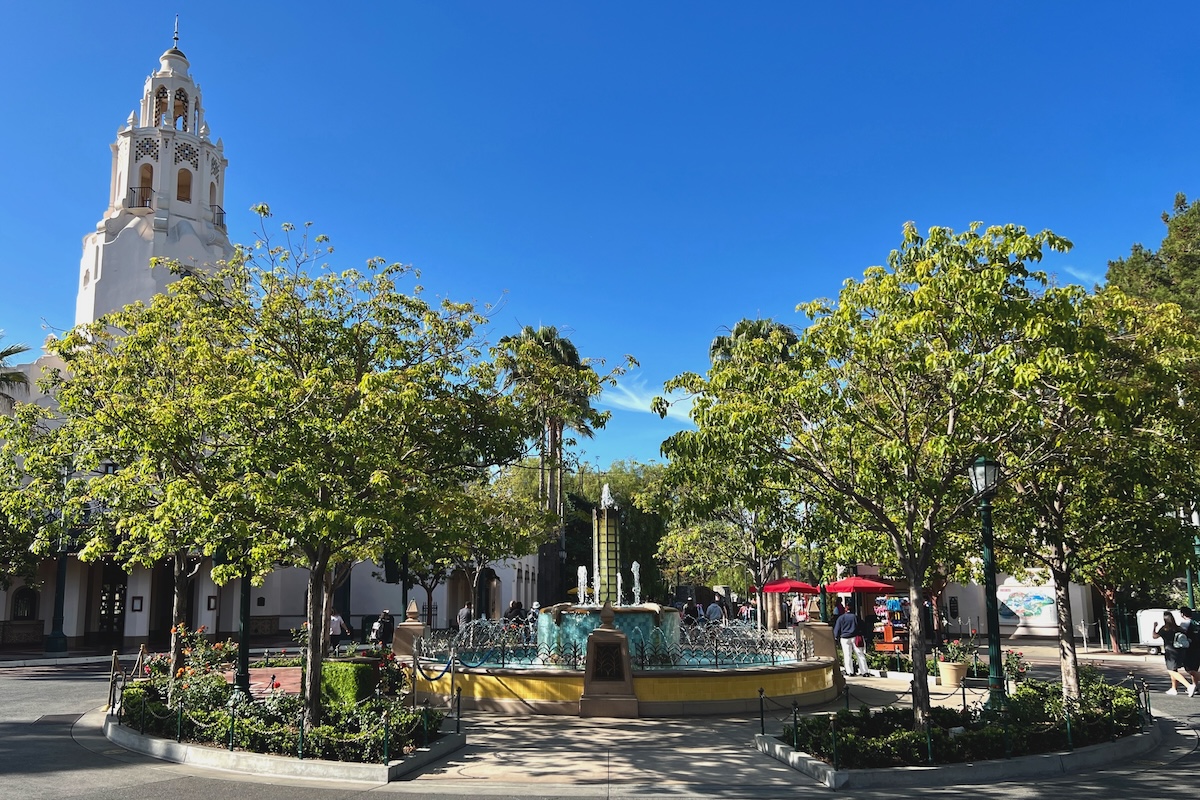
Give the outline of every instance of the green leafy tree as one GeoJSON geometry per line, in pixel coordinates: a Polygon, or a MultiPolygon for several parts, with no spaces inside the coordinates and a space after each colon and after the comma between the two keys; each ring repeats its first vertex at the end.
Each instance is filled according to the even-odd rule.
{"type": "MultiPolygon", "coordinates": [[[[685,374],[667,383],[667,388],[693,392],[697,435],[678,441],[677,454],[693,458],[720,449],[763,470],[762,483],[786,488],[819,504],[842,521],[844,540],[881,539],[891,544],[898,567],[910,585],[910,603],[918,609],[929,570],[939,562],[943,534],[974,508],[966,482],[966,467],[980,452],[1001,451],[1012,433],[1011,391],[1022,350],[1014,344],[1014,331],[1024,331],[1033,296],[1044,286],[1044,276],[1030,270],[1046,248],[1065,251],[1070,243],[1048,231],[1032,235],[1016,225],[983,229],[978,224],[961,233],[934,227],[924,239],[911,224],[905,226],[902,246],[888,258],[888,266],[868,268],[861,281],[847,281],[836,303],[816,301],[801,306],[812,321],[783,363],[742,358],[715,362],[707,377],[685,374]]],[[[921,615],[914,615],[912,629],[915,724],[921,730],[928,724],[930,701],[925,673],[926,646],[921,615]]],[[[665,400],[655,407],[665,413],[665,400]]]]}
{"type": "Polygon", "coordinates": [[[1154,303],[1176,303],[1194,321],[1200,322],[1200,200],[1189,204],[1183,192],[1175,196],[1173,212],[1163,212],[1162,217],[1168,231],[1157,252],[1138,244],[1133,245],[1129,256],[1109,262],[1106,278],[1107,285],[1118,287],[1127,294],[1154,303]]]}
{"type": "Polygon", "coordinates": [[[1191,403],[1181,403],[1181,387],[1193,382],[1200,357],[1192,330],[1175,304],[1139,305],[1114,288],[1091,296],[1078,287],[1051,290],[1037,305],[1040,314],[1037,359],[1026,366],[1013,392],[1022,415],[1019,433],[1009,444],[1019,463],[1031,449],[1044,454],[1038,467],[1012,476],[1014,493],[1002,509],[1008,523],[1002,544],[1026,564],[1046,569],[1055,582],[1064,699],[1078,699],[1080,690],[1069,589],[1070,582],[1099,583],[1110,605],[1121,582],[1148,575],[1165,553],[1167,563],[1185,563],[1191,555],[1191,528],[1180,523],[1178,511],[1195,492],[1194,452],[1200,427],[1191,403]]]}

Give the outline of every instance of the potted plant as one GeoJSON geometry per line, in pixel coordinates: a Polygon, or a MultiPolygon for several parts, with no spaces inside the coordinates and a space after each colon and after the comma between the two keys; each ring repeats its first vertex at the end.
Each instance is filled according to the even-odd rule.
{"type": "Polygon", "coordinates": [[[940,654],[938,667],[940,678],[940,682],[943,687],[960,687],[977,652],[977,646],[975,640],[975,634],[973,630],[969,638],[951,640],[944,645],[940,654]]]}

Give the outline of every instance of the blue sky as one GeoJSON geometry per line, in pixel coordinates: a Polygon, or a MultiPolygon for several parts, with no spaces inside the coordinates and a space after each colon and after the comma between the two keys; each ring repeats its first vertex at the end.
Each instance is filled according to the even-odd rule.
{"type": "Polygon", "coordinates": [[[583,355],[618,363],[629,353],[642,363],[600,402],[615,413],[608,428],[580,446],[589,464],[657,459],[660,441],[684,423],[648,414],[648,402],[674,374],[705,368],[709,341],[745,316],[802,324],[796,303],[835,295],[843,280],[885,260],[907,220],[962,229],[973,220],[1052,229],[1075,242],[1075,251],[1046,262],[1062,283],[1093,284],[1135,241],[1157,247],[1164,230],[1159,217],[1179,191],[1200,196],[1200,166],[1194,158],[1200,73],[1194,45],[1200,14],[1194,3],[833,3],[623,2],[225,3],[126,6],[90,3],[8,3],[0,43],[0,177],[0,325],[6,341],[38,345],[50,330],[71,325],[82,238],[105,210],[114,134],[136,104],[180,13],[180,44],[201,87],[213,136],[223,138],[229,163],[225,206],[231,239],[254,239],[251,203],[269,202],[279,220],[308,221],[333,237],[343,269],[376,255],[417,266],[428,294],[495,304],[489,336],[493,341],[526,325],[551,324],[568,333],[583,355]]]}

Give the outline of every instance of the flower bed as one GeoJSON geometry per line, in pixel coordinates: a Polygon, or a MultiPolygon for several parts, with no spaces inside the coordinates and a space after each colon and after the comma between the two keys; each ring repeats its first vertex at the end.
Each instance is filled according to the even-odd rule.
{"type": "MultiPolygon", "coordinates": [[[[303,718],[303,700],[297,695],[280,691],[278,681],[261,698],[249,699],[234,691],[224,673],[232,669],[237,650],[236,643],[208,643],[201,630],[182,633],[184,665],[170,676],[168,656],[152,656],[142,671],[141,679],[123,689],[118,718],[121,724],[145,734],[260,753],[353,762],[378,763],[425,745],[437,736],[444,716],[437,711],[407,707],[401,701],[406,676],[393,653],[385,650],[344,662],[326,662],[323,671],[323,725],[306,727],[303,718]]],[[[284,666],[277,657],[272,666],[284,666]]]]}
{"type": "Polygon", "coordinates": [[[1006,713],[977,708],[962,710],[933,707],[928,734],[914,731],[912,709],[886,708],[874,711],[864,708],[856,713],[844,709],[833,715],[812,716],[799,720],[795,728],[787,724],[779,740],[842,770],[966,762],[1050,752],[1097,743],[1139,732],[1143,718],[1135,690],[1106,683],[1097,670],[1081,669],[1081,700],[1078,708],[1064,709],[1060,684],[1034,681],[1021,684],[1009,699],[1006,713]]]}

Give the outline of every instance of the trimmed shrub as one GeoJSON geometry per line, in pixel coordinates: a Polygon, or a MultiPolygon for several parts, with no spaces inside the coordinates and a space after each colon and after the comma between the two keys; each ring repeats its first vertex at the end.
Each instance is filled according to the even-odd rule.
{"type": "Polygon", "coordinates": [[[354,704],[370,697],[374,694],[378,682],[379,672],[378,663],[372,659],[344,661],[330,660],[323,663],[321,673],[321,689],[322,699],[327,705],[354,704]]]}

